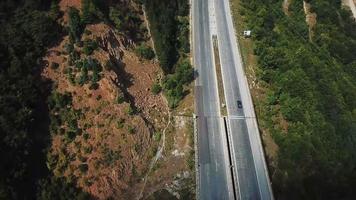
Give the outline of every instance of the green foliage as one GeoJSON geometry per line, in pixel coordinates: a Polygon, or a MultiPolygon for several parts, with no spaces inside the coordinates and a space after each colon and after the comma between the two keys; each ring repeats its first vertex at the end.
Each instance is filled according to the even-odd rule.
{"type": "Polygon", "coordinates": [[[90,82],[90,84],[89,89],[94,90],[98,89],[99,85],[97,82],[100,81],[101,77],[100,72],[101,74],[102,68],[98,60],[94,59],[93,59],[89,57],[79,61],[76,61],[75,67],[81,71],[81,73],[77,80],[77,83],[82,86],[90,82]],[[89,71],[92,71],[92,75],[90,77],[89,75],[89,71]]]}
{"type": "Polygon", "coordinates": [[[152,93],[156,95],[160,93],[162,89],[161,85],[157,83],[154,83],[151,89],[152,93]]]}
{"type": "Polygon", "coordinates": [[[65,44],[64,48],[67,54],[71,54],[74,50],[74,45],[72,43],[69,43],[65,44]]]}
{"type": "Polygon", "coordinates": [[[154,140],[156,141],[160,141],[162,133],[161,135],[161,132],[155,132],[153,136],[154,140]]]}
{"type": "Polygon", "coordinates": [[[84,140],[88,140],[90,137],[90,135],[88,133],[84,133],[83,136],[84,140]]]}
{"type": "Polygon", "coordinates": [[[119,118],[117,122],[117,128],[119,128],[120,129],[124,127],[125,120],[123,118],[119,118]]]}
{"type": "Polygon", "coordinates": [[[125,101],[125,99],[123,95],[119,95],[117,98],[117,103],[120,104],[124,103],[125,101]]]}
{"type": "Polygon", "coordinates": [[[0,167],[0,199],[33,199],[35,194],[34,187],[38,179],[34,174],[41,176],[36,170],[46,172],[45,163],[41,160],[46,158],[41,150],[45,144],[49,134],[43,129],[39,128],[39,124],[46,120],[46,112],[37,109],[44,105],[45,94],[43,92],[42,80],[38,72],[42,71],[38,64],[40,59],[44,56],[45,49],[57,40],[61,31],[61,27],[50,17],[46,11],[48,8],[42,5],[37,1],[28,1],[31,6],[23,6],[25,1],[2,1],[0,4],[1,16],[0,24],[2,28],[0,35],[0,79],[1,83],[0,88],[0,143],[1,149],[0,154],[1,158],[0,167]]]}
{"type": "Polygon", "coordinates": [[[99,84],[97,83],[91,83],[89,87],[90,90],[97,90],[99,88],[99,84]]]}
{"type": "Polygon", "coordinates": [[[51,5],[49,13],[49,15],[53,20],[57,20],[59,18],[61,14],[58,2],[56,1],[51,1],[51,5]]]}
{"type": "Polygon", "coordinates": [[[162,0],[143,0],[146,9],[148,18],[150,22],[151,33],[155,43],[155,47],[158,59],[163,70],[167,73],[171,72],[175,63],[178,59],[177,40],[178,35],[177,30],[178,29],[177,24],[176,18],[178,14],[177,12],[178,8],[176,1],[162,0]]]}
{"type": "Polygon", "coordinates": [[[178,104],[180,100],[184,97],[184,90],[183,86],[188,84],[192,81],[194,77],[193,75],[194,71],[190,64],[189,60],[186,59],[177,64],[176,68],[175,73],[167,76],[163,84],[163,88],[167,96],[168,103],[171,108],[175,108],[178,104]]]}
{"type": "Polygon", "coordinates": [[[140,12],[135,9],[132,4],[128,4],[124,2],[118,2],[114,6],[109,8],[109,18],[111,22],[115,27],[117,30],[124,34],[129,38],[135,41],[142,41],[144,38],[141,27],[142,27],[143,22],[139,16],[140,12]]]}
{"type": "Polygon", "coordinates": [[[136,112],[134,108],[133,108],[130,104],[126,111],[126,113],[130,115],[134,115],[136,112]]]}
{"type": "Polygon", "coordinates": [[[79,169],[82,173],[86,173],[88,170],[88,165],[84,163],[83,163],[79,165],[79,169]]]}
{"type": "Polygon", "coordinates": [[[93,149],[91,145],[84,147],[84,153],[88,154],[92,152],[93,149]]]}
{"type": "Polygon", "coordinates": [[[76,187],[73,183],[67,181],[62,178],[49,177],[45,179],[42,179],[39,183],[38,187],[37,198],[35,199],[42,200],[74,200],[72,199],[81,200],[85,200],[90,199],[90,195],[86,193],[77,188],[76,187]]]}
{"type": "Polygon", "coordinates": [[[67,106],[72,104],[72,97],[70,93],[68,93],[62,94],[57,92],[53,92],[51,96],[48,99],[48,104],[49,108],[57,111],[60,109],[68,107],[67,106]]]}
{"type": "MultiPolygon", "coordinates": [[[[159,62],[162,68],[167,75],[167,76],[163,82],[163,89],[166,95],[170,107],[175,108],[184,96],[184,85],[186,85],[193,80],[193,70],[187,59],[178,63],[177,62],[178,60],[182,60],[185,53],[188,53],[190,49],[189,42],[189,6],[187,0],[172,1],[166,0],[143,0],[147,13],[148,18],[150,22],[151,33],[155,43],[155,48],[159,62]],[[179,59],[180,54],[183,56],[179,59]]],[[[159,87],[154,84],[154,93],[159,91],[159,87]]]]}
{"type": "Polygon", "coordinates": [[[51,68],[54,69],[58,69],[59,65],[58,63],[54,62],[51,63],[51,68]]]}
{"type": "Polygon", "coordinates": [[[185,16],[187,17],[178,17],[179,26],[178,27],[179,32],[178,39],[179,48],[180,48],[182,52],[187,53],[189,53],[190,49],[189,38],[189,17],[185,16]]]}
{"type": "Polygon", "coordinates": [[[135,127],[129,125],[128,124],[127,129],[130,134],[134,134],[136,130],[135,127]]]}
{"type": "Polygon", "coordinates": [[[84,43],[83,49],[83,53],[87,55],[91,55],[98,47],[98,45],[96,41],[94,40],[85,40],[84,43]]]}
{"type": "Polygon", "coordinates": [[[69,16],[69,34],[71,41],[71,43],[80,41],[82,32],[83,30],[83,24],[82,24],[79,12],[76,8],[70,6],[68,14],[69,16]]]}
{"type": "Polygon", "coordinates": [[[91,0],[81,0],[82,16],[82,23],[85,24],[89,24],[94,22],[95,18],[95,7],[91,0]]]}
{"type": "Polygon", "coordinates": [[[115,8],[116,7],[110,7],[109,16],[110,19],[115,26],[116,29],[120,31],[122,30],[123,24],[120,18],[122,18],[122,14],[120,10],[115,8]]]}
{"type": "Polygon", "coordinates": [[[140,44],[140,45],[136,47],[135,51],[137,55],[141,58],[143,58],[149,60],[153,59],[155,55],[154,52],[152,48],[148,46],[143,43],[140,44]]]}
{"type": "Polygon", "coordinates": [[[122,158],[121,153],[120,155],[120,151],[114,151],[110,149],[106,146],[105,147],[104,146],[102,150],[103,158],[103,164],[106,166],[110,166],[114,164],[118,159],[122,158]]]}
{"type": "Polygon", "coordinates": [[[354,187],[356,174],[356,142],[355,138],[356,110],[356,85],[353,67],[356,60],[354,53],[356,49],[356,22],[350,17],[350,13],[341,9],[341,2],[329,0],[321,1],[310,1],[312,9],[317,15],[317,23],[314,30],[313,42],[309,41],[308,28],[303,10],[303,5],[301,1],[291,1],[290,10],[291,15],[287,17],[282,13],[280,1],[243,0],[242,4],[249,28],[253,29],[254,50],[258,58],[258,64],[261,71],[259,78],[269,85],[268,97],[264,103],[263,119],[279,148],[277,164],[272,172],[273,187],[276,192],[276,198],[283,199],[352,199],[355,195],[354,187]],[[281,115],[288,124],[287,130],[282,129],[279,120],[281,115]]]}

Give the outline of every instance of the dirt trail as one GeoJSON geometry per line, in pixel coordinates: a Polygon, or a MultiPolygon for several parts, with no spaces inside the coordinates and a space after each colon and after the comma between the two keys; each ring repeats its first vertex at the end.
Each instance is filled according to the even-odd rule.
{"type": "Polygon", "coordinates": [[[148,177],[156,163],[157,163],[158,159],[161,158],[163,151],[165,147],[166,130],[168,129],[171,123],[171,113],[168,108],[168,116],[169,118],[167,124],[162,133],[162,140],[161,138],[162,143],[158,150],[156,154],[152,159],[150,163],[149,169],[148,170],[146,174],[144,179],[144,183],[141,190],[139,195],[138,196],[137,200],[141,199],[143,197],[142,195],[146,185],[148,178],[148,177]]]}

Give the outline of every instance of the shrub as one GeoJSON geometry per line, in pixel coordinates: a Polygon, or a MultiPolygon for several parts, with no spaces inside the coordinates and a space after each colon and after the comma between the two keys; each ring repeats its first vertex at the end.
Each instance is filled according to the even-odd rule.
{"type": "Polygon", "coordinates": [[[156,83],[154,83],[151,89],[153,94],[158,95],[156,94],[160,93],[162,88],[160,84],[156,83]]]}
{"type": "Polygon", "coordinates": [[[123,118],[119,118],[117,122],[117,128],[119,128],[120,129],[124,127],[125,120],[123,118]]]}
{"type": "Polygon", "coordinates": [[[161,137],[161,132],[155,132],[153,136],[154,140],[156,141],[160,141],[161,137]]]}
{"type": "Polygon", "coordinates": [[[83,53],[87,55],[91,55],[98,47],[98,45],[96,41],[94,40],[86,40],[85,42],[84,40],[83,53]]]}
{"type": "Polygon", "coordinates": [[[130,134],[134,134],[136,130],[135,129],[135,128],[129,125],[128,125],[127,129],[130,134]]]}
{"type": "Polygon", "coordinates": [[[68,141],[69,142],[74,140],[76,136],[76,133],[73,131],[68,131],[65,133],[65,137],[66,141],[68,141]]]}
{"type": "Polygon", "coordinates": [[[120,94],[117,98],[117,102],[118,104],[122,104],[125,100],[125,98],[121,95],[120,94]]]}
{"type": "Polygon", "coordinates": [[[109,17],[111,21],[112,21],[115,26],[116,29],[120,31],[122,30],[123,26],[123,24],[121,20],[122,16],[122,15],[121,11],[113,7],[110,7],[109,12],[109,17]]]}
{"type": "Polygon", "coordinates": [[[87,172],[88,170],[88,165],[84,163],[83,163],[79,165],[79,170],[83,173],[87,172]]]}
{"type": "Polygon", "coordinates": [[[72,7],[70,7],[68,15],[69,15],[69,32],[70,38],[72,41],[70,42],[76,41],[80,41],[81,36],[82,32],[82,28],[81,19],[79,13],[79,12],[76,8],[72,7]]]}
{"type": "Polygon", "coordinates": [[[90,135],[88,133],[84,133],[83,136],[84,140],[88,140],[90,137],[90,135]]]}
{"type": "Polygon", "coordinates": [[[74,50],[74,45],[72,43],[68,43],[64,45],[65,52],[68,54],[72,53],[74,50]]]}
{"type": "Polygon", "coordinates": [[[136,114],[135,113],[135,110],[134,109],[131,105],[127,108],[127,112],[126,110],[127,114],[132,115],[136,114]]]}
{"type": "Polygon", "coordinates": [[[137,55],[141,58],[147,59],[150,60],[154,58],[155,56],[154,52],[151,47],[148,46],[143,43],[140,43],[142,44],[137,47],[136,47],[135,51],[137,55]]]}
{"type": "Polygon", "coordinates": [[[91,85],[89,87],[90,90],[97,90],[99,88],[99,84],[97,83],[91,83],[91,85]]]}
{"type": "Polygon", "coordinates": [[[54,69],[58,69],[59,65],[58,63],[54,62],[51,63],[51,68],[54,69]]]}

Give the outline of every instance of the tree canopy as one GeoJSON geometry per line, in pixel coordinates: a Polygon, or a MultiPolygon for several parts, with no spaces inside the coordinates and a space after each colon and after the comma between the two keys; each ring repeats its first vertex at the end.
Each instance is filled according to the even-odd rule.
{"type": "Polygon", "coordinates": [[[356,42],[356,25],[349,12],[341,8],[341,2],[332,0],[316,1],[311,1],[311,10],[317,14],[317,25],[312,29],[314,33],[311,42],[309,38],[309,28],[305,21],[302,1],[292,1],[289,7],[290,17],[282,12],[281,1],[273,0],[255,0],[249,1],[243,0],[241,6],[249,27],[253,30],[254,52],[258,56],[259,78],[268,85],[268,95],[263,105],[264,109],[262,119],[279,147],[278,156],[275,167],[271,166],[273,185],[277,198],[282,199],[351,199],[355,196],[356,158],[356,84],[355,80],[356,42]],[[281,128],[281,117],[287,122],[288,128],[281,128]]]}

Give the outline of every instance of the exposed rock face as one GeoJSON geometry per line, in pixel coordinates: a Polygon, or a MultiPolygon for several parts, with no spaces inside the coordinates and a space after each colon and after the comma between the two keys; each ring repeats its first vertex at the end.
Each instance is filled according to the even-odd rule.
{"type": "Polygon", "coordinates": [[[101,48],[109,54],[111,60],[116,62],[120,62],[122,59],[124,52],[122,52],[128,48],[128,46],[129,46],[127,41],[123,38],[118,38],[114,33],[112,29],[107,29],[107,31],[101,34],[97,37],[97,40],[99,44],[100,48],[101,48]]]}

